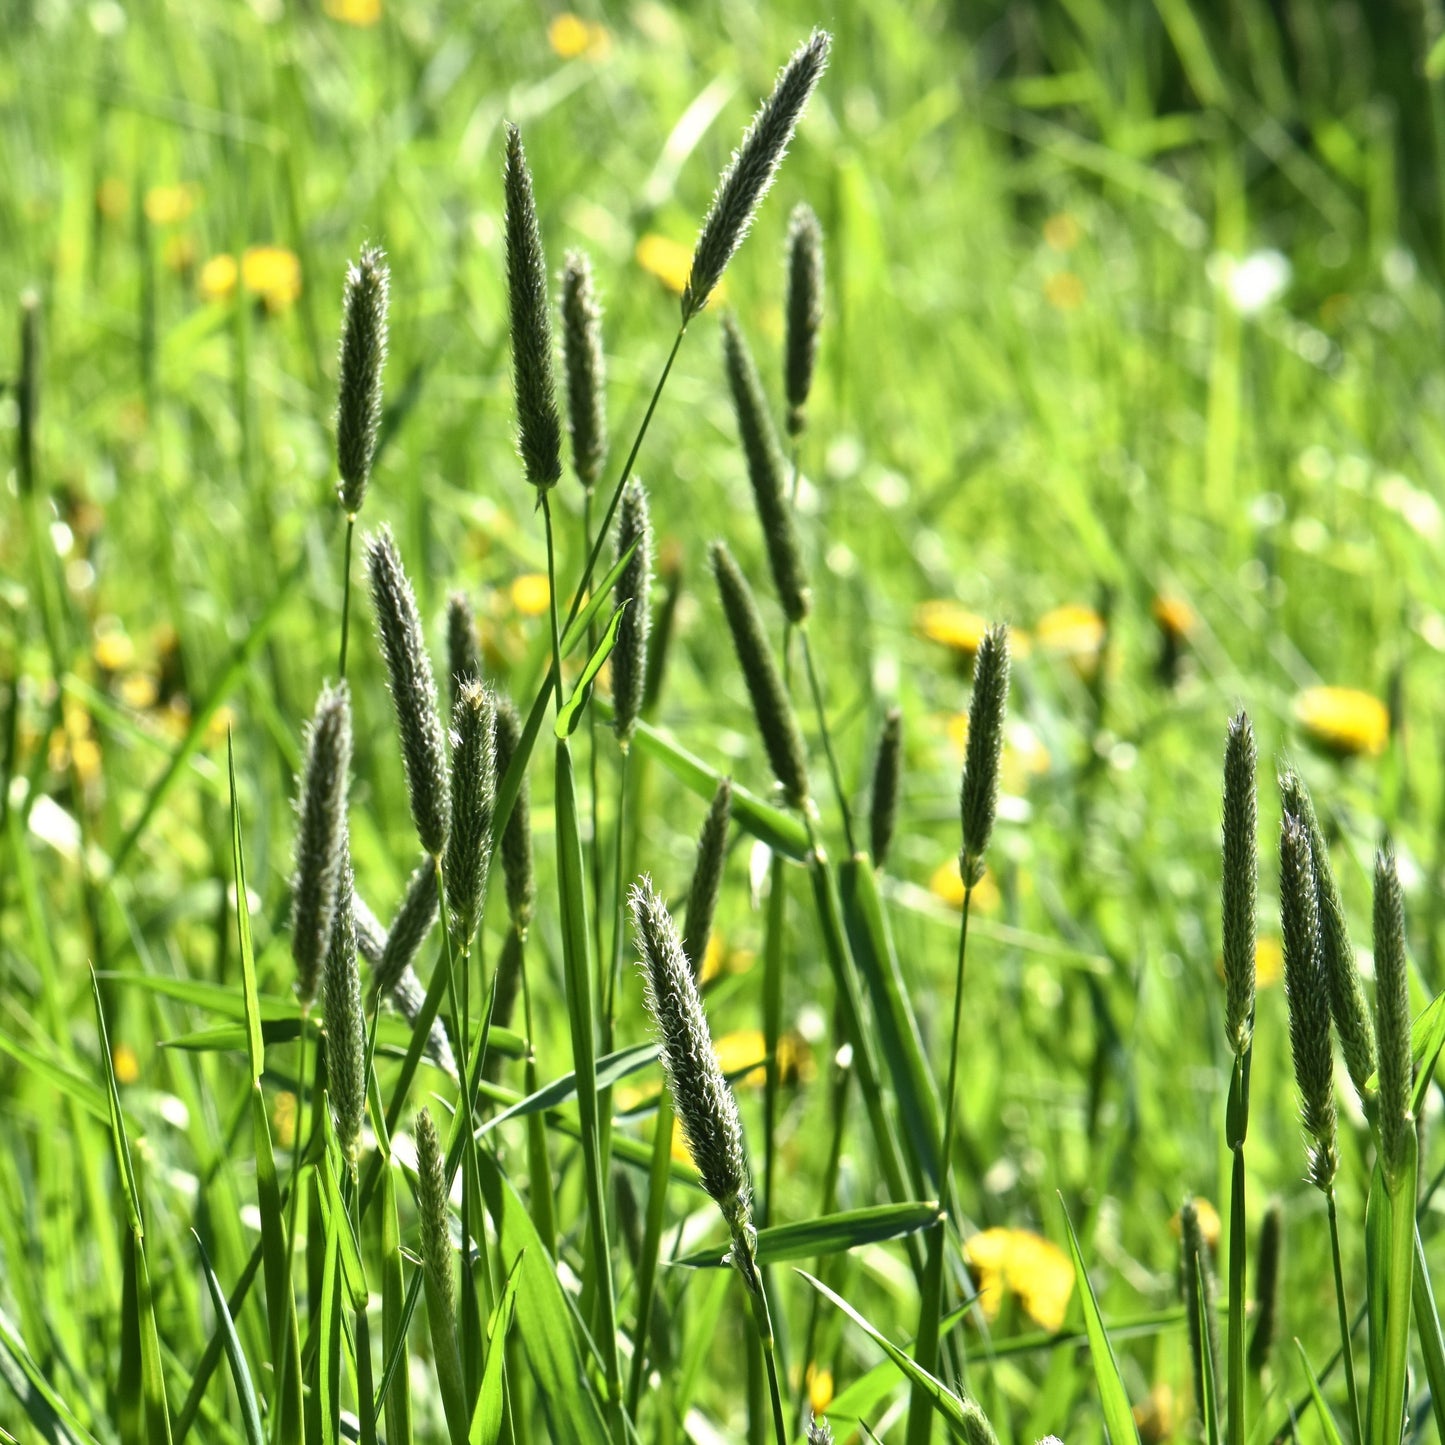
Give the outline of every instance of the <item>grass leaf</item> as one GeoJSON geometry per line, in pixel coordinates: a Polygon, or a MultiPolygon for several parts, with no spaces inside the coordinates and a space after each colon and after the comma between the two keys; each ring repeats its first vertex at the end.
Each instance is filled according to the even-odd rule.
{"type": "MultiPolygon", "coordinates": [[[[892,1240],[923,1230],[940,1221],[939,1205],[929,1201],[869,1207],[827,1215],[808,1221],[764,1228],[757,1232],[756,1257],[759,1265],[837,1254],[867,1245],[892,1240]]],[[[730,1263],[724,1244],[698,1250],[670,1263],[687,1268],[723,1268],[730,1263]]]]}

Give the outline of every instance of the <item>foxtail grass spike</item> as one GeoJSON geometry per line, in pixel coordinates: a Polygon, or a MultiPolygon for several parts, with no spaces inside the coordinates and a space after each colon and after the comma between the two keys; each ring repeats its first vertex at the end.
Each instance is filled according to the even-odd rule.
{"type": "MultiPolygon", "coordinates": [[[[388,942],[388,934],[370,908],[358,894],[353,897],[358,952],[375,975],[380,968],[388,942]]],[[[426,991],[409,963],[403,969],[389,993],[390,1003],[414,1026],[424,1004],[426,991]]],[[[438,1067],[456,1079],[457,1067],[441,1020],[433,1020],[427,1040],[427,1054],[438,1067]]],[[[435,914],[436,894],[432,869],[428,864],[426,877],[431,889],[433,908],[435,914]]],[[[373,998],[378,993],[373,982],[373,998]]]]}
{"type": "Polygon", "coordinates": [[[816,30],[781,70],[772,92],[759,108],[721,177],[697,241],[681,303],[682,322],[684,327],[705,305],[752,224],[760,202],[771,185],[801,115],[827,64],[831,36],[816,30]]]}
{"type": "MultiPolygon", "coordinates": [[[[1206,1392],[1208,1376],[1204,1366],[1206,1348],[1215,1362],[1222,1359],[1217,1331],[1214,1276],[1208,1249],[1203,1237],[1196,1207],[1192,1198],[1187,1198],[1180,1210],[1181,1234],[1180,1277],[1191,1346],[1196,1404],[1201,1420],[1206,1417],[1206,1392]],[[1207,1324],[1207,1335],[1201,1333],[1201,1311],[1207,1324]]],[[[1219,1418],[1219,1402],[1217,1398],[1209,1402],[1215,1418],[1219,1418]]]]}
{"type": "Polygon", "coordinates": [[[630,890],[630,901],[644,976],[646,1002],[661,1035],[662,1059],[674,1106],[703,1187],[720,1207],[737,1243],[751,1228],[751,1192],[737,1103],[719,1065],[693,975],[674,922],[646,876],[630,890]]]}
{"type": "Polygon", "coordinates": [[[1303,1127],[1311,1142],[1308,1147],[1310,1179],[1322,1192],[1329,1191],[1338,1168],[1336,1111],[1333,1093],[1329,993],[1321,958],[1318,894],[1308,829],[1303,821],[1288,813],[1282,817],[1280,841],[1280,910],[1290,1037],[1295,1076],[1301,1099],[1303,1127]]]}
{"type": "Polygon", "coordinates": [[[468,681],[481,682],[483,674],[477,637],[475,617],[469,600],[464,592],[456,591],[449,595],[447,609],[448,674],[450,691],[449,704],[454,709],[463,684],[468,681]]]}
{"type": "Polygon", "coordinates": [[[540,491],[554,486],[561,476],[561,430],[555,391],[552,332],[547,292],[546,267],[531,180],[518,128],[510,123],[506,128],[505,196],[506,200],[506,245],[515,396],[519,427],[518,444],[528,482],[540,491]]]}
{"type": "Polygon", "coordinates": [[[569,250],[564,263],[562,304],[564,365],[567,385],[569,421],[574,468],[584,487],[590,492],[601,475],[608,451],[605,356],[602,332],[602,310],[596,296],[590,263],[584,252],[569,250]]]}
{"type": "Polygon", "coordinates": [[[660,694],[673,639],[678,604],[682,591],[683,570],[680,558],[680,548],[675,544],[660,550],[657,570],[661,580],[661,599],[656,608],[650,631],[642,714],[647,717],[655,711],[660,694]]]}
{"type": "Polygon", "coordinates": [[[732,803],[732,786],[730,778],[723,778],[718,785],[698,839],[694,868],[684,914],[683,948],[695,979],[700,977],[722,883],[732,803]]]}
{"type": "Polygon", "coordinates": [[[448,1196],[441,1145],[437,1130],[428,1110],[424,1108],[416,1115],[415,1136],[418,1181],[417,1198],[421,1229],[421,1256],[428,1283],[438,1299],[454,1308],[455,1295],[451,1237],[448,1224],[448,1196]]]}
{"type": "Polygon", "coordinates": [[[471,939],[481,918],[490,861],[495,783],[495,721],[493,700],[479,682],[469,682],[463,685],[453,713],[451,797],[452,817],[444,871],[447,898],[456,934],[465,943],[471,939]]]}
{"type": "Polygon", "coordinates": [[[1256,748],[1252,724],[1242,710],[1229,722],[1224,760],[1221,899],[1227,1040],[1238,1058],[1250,1048],[1254,1018],[1256,974],[1257,848],[1256,748]]]}
{"type": "Polygon", "coordinates": [[[381,995],[392,994],[403,973],[412,963],[437,917],[438,905],[434,863],[428,858],[420,863],[411,875],[386,935],[383,952],[374,969],[374,991],[381,995]]]}
{"type": "Polygon", "coordinates": [[[873,770],[869,824],[871,857],[875,866],[881,868],[885,865],[896,825],[901,784],[902,732],[902,712],[898,707],[892,707],[886,715],[873,770]]]}
{"type": "Polygon", "coordinates": [[[625,486],[621,500],[617,545],[619,554],[636,544],[635,552],[616,583],[616,603],[625,605],[611,658],[615,734],[623,747],[629,746],[641,711],[645,690],[647,656],[651,614],[652,536],[647,494],[641,482],[634,477],[625,486]]]}
{"type": "Polygon", "coordinates": [[[388,526],[366,541],[366,560],[380,643],[388,671],[414,823],[424,851],[435,858],[441,855],[446,845],[450,816],[445,744],[438,714],[437,692],[414,595],[388,526]]]}
{"type": "Polygon", "coordinates": [[[304,1005],[309,1005],[315,996],[332,937],[340,888],[347,788],[353,746],[348,687],[343,682],[335,688],[323,687],[309,730],[298,804],[299,819],[294,858],[291,925],[293,958],[296,966],[296,992],[304,1005]]]}
{"type": "Polygon", "coordinates": [[[972,1398],[964,1397],[960,1400],[961,1410],[961,1419],[959,1425],[959,1432],[966,1445],[999,1445],[998,1438],[990,1420],[980,1406],[972,1398]]]}
{"type": "Polygon", "coordinates": [[[382,413],[382,376],[387,350],[387,319],[390,275],[384,252],[377,246],[363,246],[358,261],[348,265],[343,296],[343,326],[340,350],[336,427],[340,502],[350,518],[360,512],[368,485],[382,413]]]}
{"type": "Polygon", "coordinates": [[[745,340],[733,316],[723,317],[725,365],[747,467],[774,581],[784,613],[795,626],[802,623],[810,613],[811,595],[796,533],[793,510],[787,499],[785,464],[759,375],[745,340]]]}
{"type": "Polygon", "coordinates": [[[799,203],[792,213],[788,234],[785,366],[787,399],[789,403],[787,426],[790,435],[798,436],[805,427],[805,410],[811,388],[823,315],[824,281],[824,257],[822,231],[817,216],[806,203],[799,203]]]}
{"type": "Polygon", "coordinates": [[[1410,1134],[1414,1126],[1412,1110],[1413,1072],[1403,896],[1393,851],[1388,842],[1378,850],[1375,863],[1373,921],[1379,1073],[1378,1113],[1381,1165],[1392,1193],[1405,1168],[1410,1134]]]}
{"type": "Polygon", "coordinates": [[[976,885],[984,874],[984,861],[996,816],[999,775],[1009,683],[1009,653],[1007,631],[1003,624],[995,624],[986,631],[976,654],[967,743],[960,790],[962,837],[960,871],[966,887],[976,885]]]}
{"type": "Polygon", "coordinates": [[[354,887],[349,846],[343,831],[342,860],[336,910],[324,981],[324,1020],[327,1040],[326,1061],[328,1092],[338,1139],[345,1157],[354,1170],[358,1155],[366,1092],[365,1065],[366,1035],[358,967],[358,940],[353,899],[354,887]]]}
{"type": "Polygon", "coordinates": [[[771,766],[790,806],[806,809],[809,797],[803,741],[765,636],[763,625],[748,583],[724,543],[715,541],[710,548],[711,563],[736,652],[771,766]]]}
{"type": "Polygon", "coordinates": [[[1255,1275],[1255,1322],[1248,1349],[1247,1361],[1250,1368],[1257,1376],[1268,1363],[1278,1325],[1279,1290],[1281,1277],[1283,1210],[1279,1198],[1270,1201],[1262,1220],[1257,1252],[1255,1275]]]}
{"type": "Polygon", "coordinates": [[[825,1419],[821,1420],[811,1414],[806,1437],[807,1445],[834,1445],[834,1436],[825,1419]]]}
{"type": "Polygon", "coordinates": [[[1377,1053],[1374,1029],[1351,943],[1343,904],[1334,875],[1327,846],[1307,787],[1297,772],[1287,768],[1279,781],[1284,810],[1302,821],[1308,832],[1318,891],[1321,953],[1330,999],[1330,1010],[1351,1081],[1362,1104],[1368,1104],[1367,1083],[1377,1070],[1377,1053]]]}
{"type": "MultiPolygon", "coordinates": [[[[501,841],[502,860],[508,913],[515,928],[525,935],[532,916],[535,888],[530,819],[529,785],[524,773],[501,841]]],[[[495,774],[499,780],[505,776],[520,744],[522,729],[521,720],[514,703],[508,697],[497,697],[495,708],[495,774]]]]}
{"type": "Polygon", "coordinates": [[[36,291],[28,288],[20,297],[20,364],[17,388],[17,486],[22,497],[31,495],[34,491],[40,397],[40,298],[36,291]]]}

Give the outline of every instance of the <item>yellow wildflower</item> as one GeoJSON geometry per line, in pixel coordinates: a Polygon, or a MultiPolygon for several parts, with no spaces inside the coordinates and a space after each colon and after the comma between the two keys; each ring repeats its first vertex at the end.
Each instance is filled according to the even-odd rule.
{"type": "Polygon", "coordinates": [[[975,655],[989,626],[986,619],[947,599],[925,601],[914,610],[914,630],[918,635],[944,646],[971,661],[975,655]]]}
{"type": "Polygon", "coordinates": [[[1106,626],[1102,617],[1092,608],[1079,604],[1066,604],[1049,611],[1036,625],[1034,635],[1042,649],[1065,658],[1083,680],[1090,680],[1095,673],[1106,636],[1106,626]]]}
{"type": "Polygon", "coordinates": [[[605,26],[595,22],[590,22],[570,12],[565,12],[553,18],[548,27],[548,41],[554,53],[563,59],[572,59],[582,56],[602,57],[610,50],[611,36],[605,26]]]}
{"type": "MultiPolygon", "coordinates": [[[[660,281],[668,290],[680,295],[685,288],[690,274],[693,249],[656,233],[649,233],[638,240],[634,253],[635,259],[642,268],[660,281]]],[[[725,299],[725,283],[720,282],[713,292],[714,301],[720,303],[725,299]]]]}
{"type": "Polygon", "coordinates": [[[1055,1333],[1063,1327],[1074,1286],[1074,1269],[1068,1257],[1049,1241],[1025,1229],[993,1228],[971,1236],[964,1244],[964,1259],[978,1285],[985,1318],[992,1321],[998,1314],[1004,1289],[1014,1295],[1027,1316],[1043,1329],[1055,1333]]]}
{"type": "Polygon", "coordinates": [[[533,573],[520,576],[513,581],[510,591],[512,606],[525,616],[535,616],[543,614],[549,609],[550,591],[547,575],[533,573]]]}
{"type": "Polygon", "coordinates": [[[222,253],[208,259],[202,266],[199,275],[198,286],[203,299],[211,301],[223,299],[234,294],[240,270],[233,255],[222,253]]]}
{"type": "Polygon", "coordinates": [[[380,21],[382,11],[381,0],[323,0],[322,7],[328,17],[339,22],[361,28],[373,27],[380,21]]]}
{"type": "Polygon", "coordinates": [[[822,1416],[826,1411],[834,1398],[834,1380],[832,1372],[826,1368],[821,1368],[814,1363],[809,1363],[806,1373],[806,1382],[810,1407],[814,1415],[822,1416]]]}
{"type": "Polygon", "coordinates": [[[182,183],[174,185],[152,187],[145,193],[144,208],[147,219],[154,225],[161,226],[173,225],[185,220],[193,213],[200,193],[199,187],[192,183],[182,183]]]}
{"type": "MultiPolygon", "coordinates": [[[[947,906],[961,910],[965,892],[958,860],[956,855],[937,867],[930,878],[928,886],[930,892],[947,906]]],[[[991,873],[986,873],[974,888],[970,909],[987,913],[994,911],[1002,900],[991,873]]]]}
{"type": "Polygon", "coordinates": [[[1173,1389],[1168,1384],[1160,1383],[1153,1386],[1146,1399],[1134,1405],[1132,1411],[1142,1445],[1160,1445],[1174,1437],[1181,1422],[1173,1389]]]}
{"type": "Polygon", "coordinates": [[[159,695],[158,680],[150,673],[139,671],[125,673],[116,684],[116,693],[124,704],[138,711],[145,711],[155,706],[159,695]]]}
{"type": "Polygon", "coordinates": [[[1294,701],[1295,717],[1307,739],[1322,750],[1338,757],[1362,755],[1375,756],[1384,751],[1389,738],[1390,724],[1388,709],[1378,698],[1359,690],[1342,687],[1313,687],[1301,692],[1294,701]]]}
{"type": "Polygon", "coordinates": [[[1156,624],[1164,635],[1176,642],[1186,642],[1197,627],[1198,619],[1189,603],[1180,597],[1161,594],[1155,596],[1151,603],[1151,614],[1156,624]]]}
{"type": "MultiPolygon", "coordinates": [[[[1217,1251],[1221,1236],[1221,1220],[1216,1208],[1205,1198],[1196,1196],[1193,1201],[1201,1237],[1208,1248],[1212,1251],[1217,1251]]],[[[1181,1213],[1177,1210],[1170,1220],[1170,1230],[1176,1239],[1180,1237],[1182,1232],[1181,1213]]]]}
{"type": "Polygon", "coordinates": [[[126,1085],[135,1083],[140,1077],[139,1061],[133,1047],[126,1043],[120,1042],[112,1047],[112,1064],[117,1084],[126,1085]]]}
{"type": "Polygon", "coordinates": [[[119,672],[131,664],[135,656],[135,648],[132,639],[117,626],[113,625],[99,629],[91,653],[98,667],[107,672],[119,672]]]}
{"type": "Polygon", "coordinates": [[[241,259],[241,281],[246,290],[260,297],[269,312],[276,313],[286,309],[296,301],[301,291],[300,263],[295,253],[283,247],[268,244],[248,248],[241,259]]]}

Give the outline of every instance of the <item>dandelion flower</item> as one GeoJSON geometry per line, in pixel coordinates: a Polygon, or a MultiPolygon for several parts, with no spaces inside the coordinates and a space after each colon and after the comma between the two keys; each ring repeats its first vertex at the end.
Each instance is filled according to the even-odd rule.
{"type": "Polygon", "coordinates": [[[240,270],[242,283],[246,290],[261,298],[269,312],[278,313],[287,309],[298,299],[301,291],[301,273],[299,260],[295,253],[283,247],[268,244],[248,248],[242,257],[240,270]]]}
{"type": "MultiPolygon", "coordinates": [[[[669,291],[680,296],[685,290],[690,273],[692,258],[691,248],[659,234],[650,233],[640,238],[636,244],[634,258],[642,269],[660,281],[669,291]]],[[[725,282],[719,282],[712,294],[714,301],[723,301],[726,296],[725,282]]]]}
{"type": "Polygon", "coordinates": [[[1188,602],[1177,596],[1161,594],[1155,596],[1151,603],[1151,614],[1161,633],[1177,643],[1185,642],[1193,635],[1199,620],[1188,602]]]}
{"type": "Polygon", "coordinates": [[[964,1244],[964,1259],[979,1286],[980,1300],[986,1320],[997,1318],[1004,1290],[1016,1297],[1025,1314],[1041,1328],[1056,1333],[1064,1324],[1075,1281],[1072,1263],[1056,1245],[1029,1230],[993,1228],[971,1236],[964,1244]]]}
{"type": "Polygon", "coordinates": [[[943,646],[971,662],[977,652],[989,624],[985,618],[948,599],[935,599],[920,604],[914,612],[914,631],[918,635],[943,646]]]}
{"type": "Polygon", "coordinates": [[[152,225],[165,226],[177,224],[187,219],[193,212],[199,198],[199,187],[192,183],[152,187],[146,193],[143,204],[146,217],[152,225]]]}
{"type": "Polygon", "coordinates": [[[369,28],[379,23],[382,12],[381,0],[323,0],[322,8],[330,19],[359,28],[369,28]]]}
{"type": "Polygon", "coordinates": [[[529,573],[518,577],[511,584],[510,597],[513,608],[522,615],[530,617],[541,615],[547,611],[550,603],[550,590],[546,574],[529,573]]]}
{"type": "Polygon", "coordinates": [[[1338,757],[1376,756],[1383,752],[1388,741],[1390,729],[1389,713],[1384,703],[1372,695],[1353,688],[1321,686],[1304,690],[1295,699],[1294,714],[1307,740],[1323,751],[1338,757]]]}
{"type": "Polygon", "coordinates": [[[586,56],[601,58],[610,50],[611,35],[605,26],[584,19],[571,12],[564,12],[551,19],[547,31],[548,42],[554,53],[561,59],[568,60],[586,56]]]}
{"type": "Polygon", "coordinates": [[[203,299],[210,301],[225,299],[234,293],[239,277],[239,268],[234,255],[222,253],[208,259],[201,267],[198,279],[198,288],[203,299]]]}

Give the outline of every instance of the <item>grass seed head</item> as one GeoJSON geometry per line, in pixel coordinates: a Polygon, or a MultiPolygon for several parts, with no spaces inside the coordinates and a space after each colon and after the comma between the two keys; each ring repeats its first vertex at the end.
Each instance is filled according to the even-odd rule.
{"type": "Polygon", "coordinates": [[[1331,1013],[1351,1081],[1364,1107],[1372,1106],[1367,1084],[1377,1069],[1377,1053],[1374,1029],[1348,930],[1343,902],[1334,876],[1328,849],[1308,790],[1297,772],[1287,768],[1279,780],[1283,809],[1301,821],[1308,831],[1318,894],[1321,957],[1328,987],[1331,1013]]]}
{"type": "Polygon", "coordinates": [[[468,681],[481,682],[483,673],[477,639],[475,617],[469,600],[464,592],[454,591],[448,597],[447,616],[448,673],[450,692],[449,702],[454,710],[463,683],[468,681]]]}
{"type": "Polygon", "coordinates": [[[1254,1283],[1256,1306],[1255,1321],[1247,1352],[1248,1365],[1257,1376],[1268,1362],[1278,1325],[1283,1225],[1283,1207],[1278,1197],[1271,1199],[1262,1220],[1258,1244],[1254,1283]]]}
{"type": "Polygon", "coordinates": [[[547,292],[546,267],[531,178],[518,128],[510,124],[506,127],[505,216],[510,325],[516,406],[519,426],[518,444],[527,480],[540,491],[554,486],[561,476],[561,430],[555,391],[552,332],[547,292]]]}
{"type": "Polygon", "coordinates": [[[366,1029],[362,1006],[358,964],[358,941],[353,897],[355,889],[348,841],[343,828],[341,869],[335,917],[324,976],[324,1014],[328,1092],[337,1134],[345,1158],[354,1171],[358,1156],[366,1093],[365,1070],[366,1029]]]}
{"type": "Polygon", "coordinates": [[[789,403],[787,426],[790,435],[797,436],[804,430],[806,404],[810,393],[823,317],[824,279],[824,257],[822,231],[817,216],[806,203],[799,203],[792,212],[788,236],[785,365],[787,399],[789,403]]]}
{"type": "Polygon", "coordinates": [[[754,713],[774,773],[790,805],[801,809],[806,807],[809,793],[802,736],[770,650],[751,589],[724,542],[712,543],[710,558],[734,646],[753,707],[754,713]]]}
{"type": "Polygon", "coordinates": [[[700,973],[710,936],[717,903],[720,895],[726,856],[726,847],[731,815],[732,787],[730,778],[723,778],[718,785],[698,839],[694,868],[684,914],[683,949],[696,979],[700,973]]]}
{"type": "Polygon", "coordinates": [[[495,724],[493,699],[479,682],[464,682],[454,708],[451,738],[452,766],[451,782],[452,820],[444,869],[447,897],[457,935],[465,943],[473,937],[481,917],[490,862],[495,780],[495,724]]]}
{"type": "Polygon", "coordinates": [[[602,310],[596,295],[589,259],[581,250],[572,250],[565,257],[562,300],[563,352],[574,468],[584,487],[590,492],[600,477],[608,453],[605,356],[602,333],[602,310]]]}
{"type": "MultiPolygon", "coordinates": [[[[389,941],[387,932],[359,894],[353,894],[358,952],[375,974],[381,969],[389,941]]],[[[409,962],[403,968],[389,992],[390,1002],[413,1027],[424,1005],[426,991],[409,962]]],[[[457,1069],[444,1026],[439,1019],[433,1019],[427,1041],[427,1054],[440,1069],[456,1079],[457,1069]]],[[[429,865],[424,876],[431,885],[432,917],[436,916],[436,901],[433,874],[429,865]]],[[[379,992],[373,985],[373,1004],[379,992]]]]}
{"type": "Polygon", "coordinates": [[[1308,1149],[1310,1180],[1323,1192],[1330,1188],[1338,1167],[1336,1112],[1333,1091],[1329,990],[1321,957],[1319,900],[1308,826],[1287,811],[1282,818],[1280,841],[1280,910],[1290,1037],[1295,1076],[1301,1098],[1303,1126],[1311,1141],[1308,1149]]]}
{"type": "Polygon", "coordinates": [[[445,744],[439,716],[437,692],[413,590],[405,572],[389,528],[383,527],[366,542],[366,560],[379,639],[388,671],[413,819],[423,849],[434,858],[441,855],[446,845],[450,816],[445,744]]]}
{"type": "Polygon", "coordinates": [[[766,395],[748,346],[733,316],[723,317],[725,367],[751,484],[775,584],[785,614],[794,625],[803,623],[811,609],[811,596],[786,489],[786,466],[769,410],[766,395]]]}
{"type": "Polygon", "coordinates": [[[781,70],[772,92],[759,108],[721,177],[695,246],[688,280],[681,297],[682,322],[685,326],[704,306],[750,228],[759,205],[773,181],[801,115],[827,64],[831,38],[825,31],[815,31],[781,70]]]}
{"type": "Polygon", "coordinates": [[[810,1414],[806,1437],[807,1445],[834,1445],[834,1436],[825,1419],[821,1420],[810,1414]]]}
{"type": "Polygon", "coordinates": [[[387,933],[381,958],[374,967],[374,992],[382,997],[393,993],[403,972],[410,967],[437,917],[438,905],[434,862],[428,857],[422,861],[411,874],[387,933]]]}
{"type": "Polygon", "coordinates": [[[387,350],[387,320],[390,275],[384,252],[379,247],[364,245],[357,261],[348,265],[343,296],[343,326],[340,346],[337,423],[338,492],[344,511],[352,518],[360,511],[368,485],[382,413],[382,376],[387,350]]]}
{"type": "Polygon", "coordinates": [[[352,751],[352,730],[348,688],[343,682],[335,688],[323,687],[310,725],[298,804],[299,818],[294,857],[291,924],[293,958],[296,965],[296,991],[303,1004],[309,1005],[316,993],[334,929],[341,877],[347,787],[352,751]]]}
{"type": "Polygon", "coordinates": [[[673,919],[645,876],[629,892],[638,949],[642,958],[646,1002],[661,1035],[661,1056],[675,1109],[704,1188],[720,1207],[736,1241],[751,1228],[751,1194],[739,1114],[733,1093],[722,1073],[690,966],[673,919]]]}
{"type": "Polygon", "coordinates": [[[1412,1113],[1413,1071],[1403,895],[1393,850],[1387,842],[1378,850],[1375,862],[1373,913],[1373,940],[1376,980],[1376,1008],[1379,1061],[1378,1115],[1381,1144],[1381,1166],[1392,1192],[1405,1170],[1411,1131],[1415,1127],[1412,1113]]]}
{"type": "Polygon", "coordinates": [[[985,857],[996,816],[1000,766],[1009,683],[1009,655],[1007,629],[1001,624],[995,624],[987,630],[976,654],[968,733],[960,792],[962,838],[959,869],[966,887],[975,886],[983,876],[985,857]]]}
{"type": "Polygon", "coordinates": [[[896,826],[901,783],[902,739],[902,712],[898,707],[891,707],[886,715],[874,763],[869,820],[870,848],[873,863],[880,868],[884,867],[896,826]]]}
{"type": "Polygon", "coordinates": [[[454,1273],[452,1244],[448,1224],[448,1195],[441,1144],[436,1127],[428,1110],[424,1108],[416,1114],[415,1135],[418,1180],[417,1199],[421,1230],[421,1250],[423,1265],[435,1293],[440,1300],[454,1308],[454,1273]]]}
{"type": "Polygon", "coordinates": [[[966,1396],[960,1399],[961,1417],[959,1424],[959,1432],[966,1445],[999,1445],[998,1438],[989,1418],[975,1400],[966,1396]]]}
{"type": "MultiPolygon", "coordinates": [[[[530,923],[535,895],[535,886],[530,819],[529,786],[524,772],[501,840],[502,860],[508,912],[515,929],[524,935],[530,923]]],[[[505,776],[520,745],[523,724],[511,698],[500,696],[495,699],[495,774],[499,783],[505,776]]]]}
{"type": "Polygon", "coordinates": [[[647,494],[643,484],[635,477],[626,484],[621,499],[617,545],[619,556],[636,543],[635,552],[617,581],[615,597],[618,604],[625,604],[611,660],[615,734],[624,748],[629,745],[640,714],[645,693],[646,668],[651,615],[652,537],[647,494]]]}
{"type": "Polygon", "coordinates": [[[1257,871],[1256,747],[1252,725],[1242,710],[1229,723],[1224,760],[1221,901],[1227,1037],[1236,1056],[1242,1056],[1251,1046],[1255,1002],[1257,871]]]}

